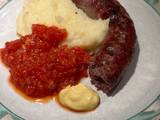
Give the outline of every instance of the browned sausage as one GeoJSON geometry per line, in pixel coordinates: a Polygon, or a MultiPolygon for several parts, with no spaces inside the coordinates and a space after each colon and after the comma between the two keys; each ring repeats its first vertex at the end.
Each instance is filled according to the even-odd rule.
{"type": "Polygon", "coordinates": [[[89,69],[89,73],[92,80],[91,81],[96,87],[109,95],[112,93],[115,88],[119,83],[124,74],[124,70],[128,65],[131,61],[132,56],[134,52],[134,48],[136,40],[136,34],[135,30],[134,25],[130,17],[126,11],[120,4],[120,3],[115,0],[73,0],[73,1],[77,6],[85,11],[87,15],[94,19],[99,19],[97,18],[105,19],[110,18],[109,29],[109,31],[106,36],[101,46],[99,51],[95,53],[90,63],[89,69]]]}

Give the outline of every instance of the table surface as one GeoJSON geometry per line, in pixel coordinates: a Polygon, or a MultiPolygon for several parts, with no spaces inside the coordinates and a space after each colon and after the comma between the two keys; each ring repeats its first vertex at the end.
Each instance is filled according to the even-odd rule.
{"type": "MultiPolygon", "coordinates": [[[[160,113],[160,98],[158,99],[157,100],[154,104],[153,104],[145,111],[139,114],[133,118],[129,120],[160,120],[160,114],[158,117],[158,113],[160,113]]],[[[0,120],[21,120],[15,116],[8,111],[4,107],[0,105],[0,120]]],[[[144,0],[147,2],[154,8],[159,15],[160,15],[160,0],[144,0]]],[[[0,9],[1,9],[10,1],[12,0],[0,0],[0,9]]]]}

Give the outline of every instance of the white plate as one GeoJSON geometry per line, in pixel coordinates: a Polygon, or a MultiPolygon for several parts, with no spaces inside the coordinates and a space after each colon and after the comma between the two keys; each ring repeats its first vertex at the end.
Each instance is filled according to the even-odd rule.
{"type": "MultiPolygon", "coordinates": [[[[81,114],[75,113],[65,110],[61,107],[53,100],[46,104],[42,104],[34,103],[27,101],[17,94],[9,87],[8,82],[9,71],[1,64],[0,67],[0,102],[16,114],[21,117],[30,120],[107,120],[105,119],[114,120],[123,120],[128,118],[134,115],[142,110],[146,107],[153,101],[154,101],[160,92],[160,80],[159,82],[160,76],[160,54],[159,50],[160,46],[160,18],[154,11],[151,7],[147,5],[144,1],[140,0],[120,0],[121,4],[126,8],[133,20],[135,24],[140,49],[139,53],[139,57],[134,74],[132,76],[125,86],[113,97],[108,97],[100,91],[99,93],[101,97],[101,103],[99,107],[94,111],[87,113],[81,114]]],[[[3,47],[5,42],[12,39],[12,40],[16,38],[16,18],[22,6],[22,0],[13,0],[9,5],[0,11],[0,47],[3,47]]],[[[89,80],[84,80],[84,82],[90,85],[89,80]]]]}

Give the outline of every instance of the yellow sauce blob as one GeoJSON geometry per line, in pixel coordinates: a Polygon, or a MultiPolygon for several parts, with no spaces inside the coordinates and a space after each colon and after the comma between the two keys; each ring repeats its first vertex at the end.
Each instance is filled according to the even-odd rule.
{"type": "Polygon", "coordinates": [[[72,109],[70,110],[81,111],[90,111],[94,109],[98,106],[100,102],[100,98],[98,94],[92,89],[91,88],[84,85],[80,83],[80,84],[77,85],[72,87],[68,87],[60,92],[58,96],[58,100],[60,103],[62,105],[67,108],[72,109]]]}

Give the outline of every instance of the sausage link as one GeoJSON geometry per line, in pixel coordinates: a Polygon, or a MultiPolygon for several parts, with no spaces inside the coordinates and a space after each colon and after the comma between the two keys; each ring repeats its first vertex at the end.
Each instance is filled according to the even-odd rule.
{"type": "Polygon", "coordinates": [[[97,88],[97,89],[101,90],[106,93],[106,94],[111,95],[114,90],[121,80],[125,72],[124,71],[131,61],[133,55],[135,48],[134,50],[136,39],[136,34],[133,22],[128,14],[125,9],[121,6],[119,2],[115,0],[73,0],[77,7],[81,8],[88,16],[94,19],[105,19],[109,18],[110,19],[109,28],[109,32],[107,33],[105,38],[100,48],[93,56],[90,62],[89,68],[89,72],[91,79],[92,84],[94,84],[97,88]]]}

